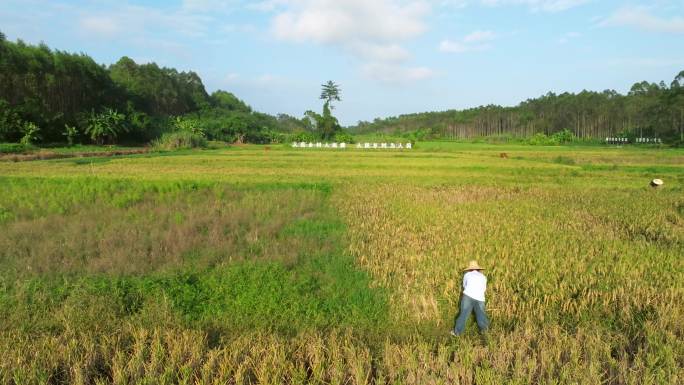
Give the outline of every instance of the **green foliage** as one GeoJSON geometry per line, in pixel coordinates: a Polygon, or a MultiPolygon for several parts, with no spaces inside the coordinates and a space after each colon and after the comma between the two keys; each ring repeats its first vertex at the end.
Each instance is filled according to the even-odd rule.
{"type": "MultiPolygon", "coordinates": [[[[679,74],[669,87],[663,82],[659,83],[637,82],[625,96],[611,90],[597,92],[587,91],[557,94],[551,92],[537,98],[527,100],[514,107],[489,105],[463,110],[453,110],[407,114],[375,120],[371,122],[361,121],[349,129],[355,134],[374,133],[399,133],[412,132],[427,127],[432,131],[430,138],[451,139],[468,139],[500,136],[506,134],[513,138],[529,138],[539,132],[549,137],[560,131],[568,130],[576,136],[572,140],[602,139],[615,136],[617,131],[627,133],[629,137],[657,137],[668,143],[684,140],[684,89],[681,85],[684,77],[679,74]]],[[[568,134],[556,138],[559,143],[571,142],[568,134]]],[[[538,137],[533,142],[549,142],[538,137]]]]}
{"type": "Polygon", "coordinates": [[[0,143],[0,154],[23,153],[31,150],[36,148],[29,144],[15,143],[0,143]]]}
{"type": "Polygon", "coordinates": [[[323,114],[318,121],[317,128],[323,140],[329,140],[333,139],[336,134],[341,128],[336,118],[332,115],[330,106],[327,100],[323,107],[323,114]]]}
{"type": "Polygon", "coordinates": [[[313,111],[308,111],[305,113],[305,117],[309,122],[320,139],[328,141],[333,139],[337,133],[342,129],[337,120],[332,114],[328,100],[323,105],[323,115],[319,114],[313,111]]]}
{"type": "Polygon", "coordinates": [[[248,113],[252,112],[252,108],[239,99],[233,94],[229,92],[221,90],[218,90],[211,94],[209,99],[211,107],[222,110],[248,113]]]}
{"type": "Polygon", "coordinates": [[[289,138],[291,142],[315,142],[319,139],[313,133],[309,132],[297,132],[299,133],[292,134],[289,138]]]}
{"type": "Polygon", "coordinates": [[[335,142],[342,143],[355,143],[354,138],[352,135],[345,131],[339,131],[337,132],[336,132],[333,139],[335,142]]]}
{"type": "MultiPolygon", "coordinates": [[[[61,135],[65,123],[75,125],[79,114],[92,109],[99,109],[104,105],[111,105],[118,98],[116,89],[109,76],[106,69],[96,63],[88,56],[81,54],[72,54],[61,51],[53,51],[43,44],[34,46],[20,42],[0,41],[0,100],[4,100],[11,109],[11,114],[15,114],[23,121],[33,122],[41,128],[41,136],[44,141],[59,141],[63,139],[61,135]]],[[[18,126],[14,124],[14,134],[1,140],[19,140],[21,136],[16,136],[18,126]]],[[[1,121],[6,113],[0,112],[1,121]]],[[[6,109],[0,105],[0,111],[6,109]]],[[[16,118],[10,119],[16,122],[16,118]]]]}
{"type": "Polygon", "coordinates": [[[93,110],[87,120],[85,131],[96,144],[101,145],[107,143],[113,143],[119,135],[127,131],[126,119],[125,115],[118,112],[110,108],[107,108],[102,112],[96,114],[93,110]]]}
{"type": "Polygon", "coordinates": [[[34,332],[46,331],[60,321],[60,312],[80,302],[84,310],[104,300],[107,315],[94,313],[92,319],[68,325],[94,331],[106,317],[114,325],[130,322],[150,303],[169,302],[171,309],[186,326],[233,332],[263,330],[292,334],[305,330],[344,326],[354,327],[358,332],[378,330],[387,316],[386,294],[381,290],[369,289],[369,275],[356,269],[353,259],[345,254],[342,243],[345,227],[329,208],[325,187],[259,184],[239,190],[224,184],[174,181],[155,182],[90,178],[45,179],[3,178],[0,188],[0,220],[8,229],[0,235],[0,257],[3,261],[11,255],[13,262],[0,267],[0,279],[15,278],[23,283],[0,293],[0,301],[10,296],[13,308],[1,307],[0,312],[13,312],[12,319],[3,318],[3,327],[29,320],[20,310],[27,309],[42,321],[26,326],[34,332]],[[43,261],[39,250],[59,245],[59,260],[43,261]],[[69,223],[41,221],[43,217],[56,214],[69,215],[69,223]],[[42,230],[37,237],[23,233],[22,220],[42,230]],[[37,252],[17,252],[25,245],[37,252]],[[96,254],[106,259],[104,271],[96,254]],[[38,236],[49,229],[50,237],[38,236]],[[92,225],[93,231],[80,231],[92,225]],[[120,274],[121,270],[136,274],[120,274]]]}
{"type": "Polygon", "coordinates": [[[288,133],[292,133],[302,131],[312,131],[313,127],[305,116],[301,119],[285,114],[279,114],[277,117],[277,127],[280,132],[288,133]]]}
{"type": "Polygon", "coordinates": [[[555,133],[551,136],[552,140],[558,143],[559,144],[564,144],[569,143],[573,141],[575,137],[573,133],[568,129],[564,129],[560,131],[555,133]]]}
{"type": "Polygon", "coordinates": [[[322,89],[320,99],[326,100],[326,105],[330,106],[331,109],[333,109],[332,102],[335,101],[341,101],[340,96],[341,91],[340,86],[336,84],[331,80],[329,81],[322,85],[321,84],[322,89]]]}
{"type": "Polygon", "coordinates": [[[40,133],[41,129],[35,123],[31,122],[25,122],[22,131],[23,135],[20,141],[21,144],[26,145],[30,145],[36,142],[40,139],[40,133]]]}
{"type": "Polygon", "coordinates": [[[569,129],[565,129],[548,136],[543,133],[537,133],[530,138],[529,138],[527,142],[532,145],[541,145],[548,146],[564,144],[570,143],[574,141],[575,137],[573,133],[569,129]]]}
{"type": "Polygon", "coordinates": [[[175,69],[161,68],[156,63],[138,64],[130,58],[124,56],[116,63],[109,67],[109,73],[113,82],[123,88],[133,102],[136,109],[152,115],[180,115],[198,110],[208,104],[208,96],[201,80],[195,72],[179,72],[175,69]]]}
{"type": "Polygon", "coordinates": [[[67,124],[65,124],[65,130],[63,134],[67,139],[68,144],[69,146],[73,146],[76,138],[77,138],[78,134],[78,130],[75,126],[71,126],[67,124]]]}
{"type": "Polygon", "coordinates": [[[42,143],[58,142],[65,139],[65,125],[76,127],[98,144],[117,142],[146,143],[161,136],[164,132],[177,129],[174,116],[193,127],[182,127],[200,135],[202,130],[209,139],[227,141],[254,141],[260,143],[269,143],[280,138],[275,132],[287,130],[292,131],[293,124],[298,129],[306,128],[303,121],[283,122],[282,128],[276,117],[256,112],[230,92],[220,90],[208,95],[199,76],[193,72],[180,72],[174,69],[161,67],[154,63],[140,64],[125,56],[107,68],[95,63],[89,56],[50,50],[46,45],[34,46],[0,40],[0,109],[0,141],[20,141],[25,121],[31,121],[41,128],[42,143]],[[114,118],[110,111],[122,111],[125,120],[114,118]],[[93,116],[92,111],[103,111],[101,116],[93,116]]]}
{"type": "Polygon", "coordinates": [[[431,137],[431,130],[424,128],[423,128],[410,132],[404,133],[402,136],[407,139],[414,143],[419,141],[423,141],[431,137]]]}
{"type": "Polygon", "coordinates": [[[546,146],[557,145],[559,144],[556,140],[555,138],[547,136],[546,134],[542,133],[537,133],[528,139],[528,144],[546,146]]]}
{"type": "Polygon", "coordinates": [[[185,149],[196,148],[207,148],[207,139],[202,135],[187,131],[177,131],[175,132],[166,133],[152,143],[155,148],[167,150],[185,149]]]}
{"type": "Polygon", "coordinates": [[[188,132],[197,136],[206,137],[204,129],[197,120],[190,118],[175,117],[173,120],[174,127],[176,131],[184,132],[188,132]]]}
{"type": "Polygon", "coordinates": [[[0,98],[0,141],[14,141],[18,139],[24,126],[24,123],[21,119],[17,111],[5,100],[0,98]]]}

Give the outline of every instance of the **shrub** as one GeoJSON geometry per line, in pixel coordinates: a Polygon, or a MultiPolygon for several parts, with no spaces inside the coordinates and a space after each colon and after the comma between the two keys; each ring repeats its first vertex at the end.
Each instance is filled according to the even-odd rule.
{"type": "Polygon", "coordinates": [[[185,117],[186,118],[177,117],[173,120],[173,124],[177,132],[178,131],[185,131],[193,133],[191,134],[199,135],[204,137],[206,136],[204,127],[202,127],[198,121],[194,119],[185,117]]]}
{"type": "Polygon", "coordinates": [[[293,142],[314,142],[318,140],[318,139],[313,133],[307,132],[300,132],[294,134],[290,136],[290,141],[293,142]]]}
{"type": "Polygon", "coordinates": [[[40,138],[40,127],[35,124],[36,123],[30,122],[26,122],[22,128],[23,136],[19,142],[24,145],[29,145],[39,140],[40,138]]]}
{"type": "Polygon", "coordinates": [[[334,140],[335,142],[346,143],[355,143],[354,139],[352,135],[346,132],[342,131],[339,132],[334,135],[334,140]]]}
{"type": "Polygon", "coordinates": [[[554,133],[550,138],[558,144],[570,143],[571,142],[575,139],[573,132],[568,129],[562,129],[564,130],[554,133]]]}
{"type": "Polygon", "coordinates": [[[288,142],[289,138],[288,134],[278,132],[270,131],[269,130],[269,134],[271,141],[271,143],[284,143],[288,142]]]}
{"type": "Polygon", "coordinates": [[[535,145],[541,145],[550,146],[562,144],[569,143],[575,140],[574,134],[569,129],[565,129],[548,136],[543,133],[537,133],[527,140],[528,144],[535,145]]]}
{"type": "Polygon", "coordinates": [[[530,138],[529,137],[528,144],[533,145],[541,145],[545,146],[554,145],[560,144],[552,137],[550,137],[543,133],[537,133],[530,138]]]}
{"type": "Polygon", "coordinates": [[[403,136],[407,139],[414,143],[418,141],[423,141],[427,139],[429,139],[433,137],[432,132],[431,130],[424,128],[413,131],[405,133],[403,136]]]}
{"type": "Polygon", "coordinates": [[[267,131],[251,131],[243,135],[242,141],[247,143],[262,144],[266,144],[273,143],[278,141],[277,134],[267,131]]]}
{"type": "Polygon", "coordinates": [[[66,137],[68,142],[68,146],[73,146],[75,138],[78,136],[78,130],[76,127],[65,124],[65,130],[63,134],[62,135],[66,137]]]}
{"type": "Polygon", "coordinates": [[[101,145],[105,144],[107,142],[113,143],[120,134],[128,131],[125,115],[107,107],[103,112],[99,113],[91,112],[87,119],[85,131],[96,144],[101,145]]]}
{"type": "Polygon", "coordinates": [[[207,141],[204,136],[185,131],[180,131],[178,132],[167,133],[152,143],[154,148],[167,150],[197,148],[207,148],[207,141]]]}
{"type": "Polygon", "coordinates": [[[0,98],[0,141],[16,141],[20,139],[22,130],[24,123],[17,112],[10,106],[8,102],[0,98]]]}

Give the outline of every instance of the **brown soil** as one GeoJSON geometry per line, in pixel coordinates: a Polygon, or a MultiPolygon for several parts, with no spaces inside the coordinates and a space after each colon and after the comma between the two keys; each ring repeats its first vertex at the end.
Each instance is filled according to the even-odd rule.
{"type": "Polygon", "coordinates": [[[0,154],[0,161],[12,161],[14,162],[25,161],[55,159],[81,157],[105,157],[125,155],[140,154],[146,153],[150,151],[149,147],[139,149],[106,151],[63,153],[59,153],[47,150],[42,150],[35,152],[23,154],[0,154]]]}

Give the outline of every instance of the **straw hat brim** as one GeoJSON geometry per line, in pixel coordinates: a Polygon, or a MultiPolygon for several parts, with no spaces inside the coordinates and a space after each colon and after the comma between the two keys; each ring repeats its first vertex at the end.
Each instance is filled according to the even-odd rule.
{"type": "Polygon", "coordinates": [[[469,264],[468,267],[464,268],[463,271],[476,270],[484,270],[484,268],[480,266],[479,265],[479,264],[475,262],[469,264]]]}

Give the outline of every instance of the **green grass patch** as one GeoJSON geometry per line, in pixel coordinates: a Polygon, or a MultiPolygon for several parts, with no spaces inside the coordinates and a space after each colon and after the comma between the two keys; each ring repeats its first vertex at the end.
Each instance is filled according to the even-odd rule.
{"type": "Polygon", "coordinates": [[[147,327],[163,327],[167,321],[183,327],[232,333],[260,330],[292,335],[305,330],[321,331],[336,328],[350,328],[361,334],[382,335],[388,311],[386,292],[369,287],[370,277],[355,266],[353,258],[344,253],[345,226],[335,215],[328,202],[331,186],[324,183],[279,183],[236,187],[217,183],[189,181],[157,182],[136,182],[95,178],[53,179],[4,177],[0,190],[0,220],[6,231],[0,237],[0,303],[3,329],[34,333],[61,333],[76,326],[82,331],[115,330],[126,322],[144,322],[147,327]]]}

